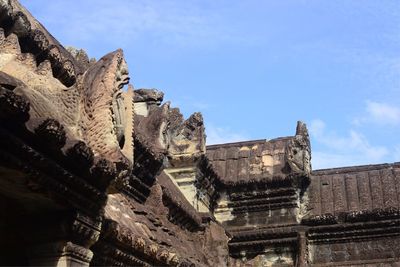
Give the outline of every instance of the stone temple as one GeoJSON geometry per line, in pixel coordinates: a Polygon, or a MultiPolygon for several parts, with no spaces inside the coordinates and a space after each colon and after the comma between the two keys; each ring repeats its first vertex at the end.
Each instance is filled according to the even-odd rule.
{"type": "Polygon", "coordinates": [[[163,102],[163,93],[154,89],[121,90],[129,82],[128,69],[122,50],[113,51],[97,61],[89,59],[84,50],[66,49],[16,0],[0,0],[0,265],[37,266],[278,266],[400,266],[400,163],[360,166],[312,171],[310,142],[306,125],[301,122],[293,126],[293,136],[218,145],[206,146],[203,119],[199,112],[185,120],[179,110],[163,102]]]}

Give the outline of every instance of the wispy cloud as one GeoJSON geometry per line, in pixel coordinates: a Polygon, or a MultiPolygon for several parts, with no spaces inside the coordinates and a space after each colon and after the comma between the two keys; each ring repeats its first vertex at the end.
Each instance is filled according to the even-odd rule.
{"type": "Polygon", "coordinates": [[[248,140],[249,138],[244,134],[235,132],[228,128],[224,127],[215,127],[215,126],[211,124],[207,124],[206,127],[207,140],[207,145],[218,144],[248,140]]]}
{"type": "Polygon", "coordinates": [[[181,46],[194,45],[211,45],[224,41],[231,41],[242,37],[234,34],[227,24],[222,23],[222,18],[216,10],[207,10],[200,2],[170,1],[151,1],[139,0],[135,1],[125,0],[114,1],[104,0],[90,0],[81,2],[73,1],[44,1],[40,13],[44,15],[41,19],[47,27],[56,28],[58,32],[62,32],[63,37],[74,40],[105,42],[121,46],[130,45],[134,47],[136,41],[151,40],[152,45],[172,44],[181,46]],[[64,13],[60,16],[60,12],[64,13]]]}
{"type": "Polygon", "coordinates": [[[390,105],[386,103],[382,103],[371,101],[367,101],[367,111],[371,118],[371,119],[380,123],[396,125],[400,123],[400,108],[395,106],[390,105]]]}
{"type": "Polygon", "coordinates": [[[365,108],[365,115],[355,118],[353,122],[357,125],[368,123],[373,123],[383,125],[396,126],[400,125],[400,107],[395,106],[387,103],[382,102],[378,102],[367,100],[365,108]]]}
{"type": "Polygon", "coordinates": [[[321,120],[318,119],[311,122],[310,131],[312,137],[312,141],[318,144],[319,149],[313,151],[313,169],[332,167],[377,163],[382,162],[389,154],[389,149],[383,146],[369,144],[369,140],[363,134],[352,129],[350,129],[346,135],[341,136],[332,131],[328,131],[325,123],[321,120]]]}

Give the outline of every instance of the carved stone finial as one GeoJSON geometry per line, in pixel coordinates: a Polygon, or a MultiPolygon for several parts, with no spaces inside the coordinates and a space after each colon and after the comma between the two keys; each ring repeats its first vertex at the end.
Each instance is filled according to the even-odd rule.
{"type": "Polygon", "coordinates": [[[147,254],[151,255],[152,257],[156,258],[158,250],[159,249],[157,245],[155,244],[150,244],[149,246],[148,244],[147,250],[147,254]]]}
{"type": "Polygon", "coordinates": [[[68,149],[66,153],[71,160],[78,168],[75,168],[79,170],[80,170],[91,167],[94,161],[94,155],[91,149],[82,141],[78,141],[78,142],[68,149]]]}
{"type": "MultiPolygon", "coordinates": [[[[21,51],[17,35],[13,33],[12,33],[3,39],[1,37],[0,47],[0,51],[2,51],[16,54],[20,54],[21,52],[21,51]]],[[[4,31],[2,31],[3,33],[4,36],[4,31]]]]}
{"type": "Polygon", "coordinates": [[[69,53],[86,69],[96,61],[92,59],[90,59],[85,50],[81,49],[73,48],[75,47],[68,46],[66,48],[69,53]]]}
{"type": "Polygon", "coordinates": [[[63,125],[62,125],[57,121],[53,119],[48,119],[44,121],[35,129],[35,131],[36,135],[44,142],[50,146],[56,149],[59,149],[65,145],[66,139],[66,134],[63,125]]]}
{"type": "Polygon", "coordinates": [[[298,122],[297,125],[295,138],[290,141],[287,146],[286,151],[286,159],[292,171],[299,174],[303,174],[309,176],[311,172],[311,150],[309,137],[307,128],[304,122],[298,122]]]}
{"type": "Polygon", "coordinates": [[[169,264],[172,266],[176,266],[178,265],[180,261],[179,257],[176,254],[172,253],[168,253],[170,254],[169,257],[169,264]]]}
{"type": "Polygon", "coordinates": [[[161,262],[165,262],[165,263],[167,262],[169,258],[169,254],[167,250],[163,250],[158,253],[157,257],[161,262]]]}
{"type": "Polygon", "coordinates": [[[29,118],[29,113],[30,106],[28,102],[22,97],[13,93],[12,91],[8,90],[1,85],[0,86],[0,119],[8,119],[12,118],[15,121],[22,123],[26,122],[29,118]]]}
{"type": "Polygon", "coordinates": [[[103,190],[104,190],[110,185],[111,181],[115,178],[116,174],[116,171],[114,165],[109,161],[105,159],[100,159],[95,163],[94,168],[93,166],[91,170],[92,176],[90,177],[91,179],[91,184],[95,185],[98,189],[103,190]]]}
{"type": "Polygon", "coordinates": [[[133,246],[137,251],[143,252],[146,244],[145,240],[141,237],[138,237],[134,239],[133,246]]]}
{"type": "Polygon", "coordinates": [[[309,135],[307,127],[305,123],[301,121],[298,121],[297,124],[296,131],[296,135],[303,136],[303,137],[306,141],[311,151],[311,147],[309,135]]]}
{"type": "Polygon", "coordinates": [[[164,93],[163,92],[156,89],[137,89],[136,91],[135,89],[135,94],[134,101],[137,102],[147,102],[154,103],[158,105],[162,102],[164,97],[164,93]]]}

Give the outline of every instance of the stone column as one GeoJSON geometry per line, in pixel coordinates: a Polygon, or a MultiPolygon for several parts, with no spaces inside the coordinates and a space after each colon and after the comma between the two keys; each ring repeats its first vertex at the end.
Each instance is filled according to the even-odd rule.
{"type": "Polygon", "coordinates": [[[299,267],[305,267],[309,266],[308,261],[308,250],[307,239],[305,231],[300,231],[298,234],[298,247],[297,262],[296,266],[299,267]]]}
{"type": "MultiPolygon", "coordinates": [[[[75,213],[59,217],[55,219],[50,218],[38,227],[37,232],[32,233],[33,241],[28,249],[29,265],[38,266],[67,267],[78,267],[89,266],[91,260],[93,256],[93,252],[89,249],[99,238],[101,226],[101,221],[79,213],[75,213]]],[[[45,217],[51,217],[50,214],[45,217]]]]}
{"type": "Polygon", "coordinates": [[[64,267],[79,267],[88,266],[93,256],[93,252],[86,248],[75,244],[69,241],[60,241],[52,243],[46,243],[38,245],[32,247],[30,253],[30,264],[34,266],[41,266],[64,267]]]}

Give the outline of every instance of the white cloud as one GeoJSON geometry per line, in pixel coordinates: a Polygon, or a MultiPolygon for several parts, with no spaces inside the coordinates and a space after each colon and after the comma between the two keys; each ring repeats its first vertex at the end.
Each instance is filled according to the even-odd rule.
{"type": "Polygon", "coordinates": [[[317,137],[321,137],[323,134],[325,130],[326,125],[325,124],[322,120],[318,119],[316,119],[312,121],[309,127],[309,130],[311,134],[317,137]]]}
{"type": "Polygon", "coordinates": [[[396,125],[400,124],[400,108],[386,103],[382,103],[371,101],[367,101],[366,106],[366,110],[368,114],[369,118],[375,122],[379,123],[392,125],[396,125]]]}
{"type": "Polygon", "coordinates": [[[237,133],[232,131],[228,128],[220,127],[215,127],[212,125],[208,124],[206,127],[207,140],[207,145],[220,144],[233,142],[249,140],[249,138],[245,135],[241,133],[237,133]]]}
{"type": "Polygon", "coordinates": [[[353,119],[353,124],[357,126],[361,126],[361,125],[370,123],[377,124],[383,126],[400,126],[400,107],[383,102],[379,102],[367,100],[365,106],[364,115],[357,117],[353,119]]]}
{"type": "Polygon", "coordinates": [[[193,45],[210,45],[225,41],[246,40],[246,38],[233,33],[233,29],[226,24],[217,10],[209,10],[202,7],[201,3],[180,1],[151,1],[139,0],[135,1],[125,0],[114,1],[104,0],[81,1],[78,5],[77,1],[46,1],[42,4],[43,10],[40,10],[40,19],[49,29],[55,29],[67,39],[77,42],[78,40],[104,42],[119,46],[135,46],[135,42],[149,42],[153,45],[173,44],[182,46],[193,45]]]}
{"type": "Polygon", "coordinates": [[[311,122],[310,127],[311,141],[319,147],[313,151],[312,158],[313,168],[315,169],[333,167],[356,165],[365,164],[380,163],[389,155],[389,151],[386,147],[377,145],[371,145],[367,138],[363,134],[351,129],[345,136],[338,135],[334,132],[326,130],[326,124],[321,120],[315,120],[311,122]]]}

